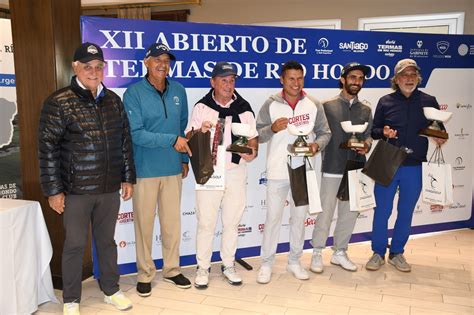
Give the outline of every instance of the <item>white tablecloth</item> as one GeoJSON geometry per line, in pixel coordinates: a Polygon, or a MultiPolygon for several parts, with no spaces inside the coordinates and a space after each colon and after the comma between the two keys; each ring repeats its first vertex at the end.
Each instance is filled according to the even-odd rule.
{"type": "Polygon", "coordinates": [[[38,310],[38,305],[49,301],[58,302],[54,294],[49,263],[52,257],[52,247],[40,205],[37,201],[30,201],[0,198],[0,240],[1,244],[0,259],[0,314],[30,314],[38,310]]]}

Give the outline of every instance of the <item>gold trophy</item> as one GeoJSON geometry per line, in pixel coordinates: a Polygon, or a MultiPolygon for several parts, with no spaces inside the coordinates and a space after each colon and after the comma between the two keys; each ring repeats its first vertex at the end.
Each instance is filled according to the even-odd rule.
{"type": "Polygon", "coordinates": [[[311,145],[310,147],[306,140],[308,138],[308,134],[313,130],[313,126],[309,124],[304,126],[298,127],[292,124],[288,124],[287,127],[288,132],[292,135],[297,136],[297,137],[293,144],[288,144],[288,151],[294,156],[312,156],[315,154],[312,152],[311,145]]]}
{"type": "Polygon", "coordinates": [[[448,134],[445,130],[444,123],[448,121],[452,117],[452,112],[442,111],[432,107],[423,107],[423,111],[425,116],[430,122],[428,127],[420,130],[419,133],[420,136],[439,138],[444,139],[448,139],[448,134]]]}
{"type": "Polygon", "coordinates": [[[342,149],[359,149],[368,148],[368,144],[363,140],[359,140],[356,135],[357,134],[363,133],[367,128],[368,124],[368,122],[363,123],[365,124],[353,125],[351,121],[344,121],[340,123],[342,128],[346,133],[350,133],[352,134],[349,140],[341,143],[339,147],[342,149]]]}
{"type": "Polygon", "coordinates": [[[248,138],[254,136],[256,132],[256,130],[252,128],[249,124],[237,123],[232,123],[231,126],[232,133],[239,138],[231,144],[226,148],[226,151],[237,153],[252,154],[252,148],[248,147],[248,138]]]}

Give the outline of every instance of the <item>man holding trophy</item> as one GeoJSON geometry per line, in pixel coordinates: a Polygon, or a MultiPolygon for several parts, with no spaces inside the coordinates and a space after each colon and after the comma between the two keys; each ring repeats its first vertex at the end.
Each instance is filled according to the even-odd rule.
{"type": "Polygon", "coordinates": [[[338,213],[336,225],[334,232],[334,251],[330,263],[341,266],[344,270],[357,271],[357,266],[349,259],[346,252],[359,212],[350,210],[349,200],[337,200],[338,191],[348,161],[356,161],[364,163],[366,159],[365,155],[369,150],[372,140],[370,136],[372,124],[372,115],[370,107],[359,101],[358,95],[365,81],[365,77],[370,75],[370,68],[356,62],[350,62],[342,69],[339,86],[342,90],[340,94],[323,104],[324,109],[331,131],[332,137],[322,154],[322,174],[320,195],[323,212],[318,214],[312,237],[313,253],[310,270],[316,273],[323,273],[322,251],[325,247],[337,202],[338,208],[338,213]],[[365,130],[358,134],[353,133],[352,136],[344,131],[341,122],[347,122],[351,125],[360,125],[365,126],[365,130]]]}
{"type": "MultiPolygon", "coordinates": [[[[261,266],[256,281],[263,284],[271,281],[272,268],[275,258],[284,207],[290,190],[290,186],[287,162],[289,153],[293,155],[293,162],[303,163],[303,157],[294,155],[303,155],[310,156],[323,149],[329,141],[331,134],[322,105],[303,91],[304,83],[304,70],[301,64],[295,61],[288,61],[282,67],[280,81],[283,86],[283,91],[269,97],[260,110],[257,119],[257,127],[260,143],[268,142],[267,151],[267,211],[261,250],[261,266]],[[302,131],[300,138],[293,132],[289,133],[291,128],[302,131]],[[302,138],[307,135],[307,140],[302,138]],[[290,145],[290,152],[287,146],[290,145]]],[[[308,273],[300,264],[304,241],[304,222],[308,206],[295,206],[294,200],[290,197],[290,249],[287,270],[298,279],[303,280],[309,279],[308,273]]]]}
{"type": "MultiPolygon", "coordinates": [[[[420,69],[415,60],[411,59],[402,59],[396,64],[391,82],[393,93],[383,96],[379,101],[375,112],[372,133],[373,139],[388,139],[389,143],[406,151],[407,156],[403,163],[398,169],[387,187],[379,184],[375,184],[376,209],[375,207],[372,236],[372,249],[374,253],[366,265],[367,270],[378,270],[385,262],[385,256],[388,244],[388,221],[392,212],[394,195],[399,190],[397,210],[397,216],[390,247],[388,262],[400,271],[407,272],[411,271],[411,267],[407,262],[403,254],[405,246],[409,237],[414,208],[419,198],[422,186],[422,163],[427,160],[428,141],[426,137],[420,136],[419,132],[429,127],[430,121],[425,117],[423,108],[429,107],[439,109],[436,98],[417,89],[421,81],[420,69]]],[[[446,141],[447,137],[431,137],[439,146],[446,141]]],[[[391,161],[383,161],[384,164],[391,161]]]]}
{"type": "Polygon", "coordinates": [[[221,217],[223,226],[220,254],[222,261],[222,271],[224,276],[231,285],[240,285],[242,281],[241,277],[237,272],[234,265],[238,234],[238,227],[246,205],[246,197],[247,175],[246,163],[250,162],[257,156],[258,146],[255,117],[249,103],[239,95],[235,89],[237,74],[234,66],[227,62],[217,62],[212,72],[210,81],[212,89],[194,106],[186,132],[189,136],[195,131],[205,133],[211,131],[212,155],[215,172],[222,172],[224,179],[224,185],[208,189],[199,185],[196,189],[196,213],[197,221],[196,256],[198,268],[195,279],[195,288],[204,289],[208,287],[210,266],[212,253],[212,247],[219,208],[222,208],[221,217]],[[222,170],[215,170],[220,165],[224,166],[222,170]],[[223,154],[217,154],[219,149],[223,154]],[[221,157],[225,161],[218,161],[221,157]],[[222,146],[228,150],[220,149],[222,146]]]}

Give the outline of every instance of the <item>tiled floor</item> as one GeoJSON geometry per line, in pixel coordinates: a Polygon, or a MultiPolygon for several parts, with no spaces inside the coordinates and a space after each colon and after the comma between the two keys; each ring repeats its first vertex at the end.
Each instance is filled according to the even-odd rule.
{"type": "MultiPolygon", "coordinates": [[[[371,254],[369,243],[350,245],[349,255],[359,266],[359,270],[355,272],[344,271],[340,267],[327,265],[322,274],[311,274],[308,281],[298,281],[285,271],[287,255],[279,255],[273,271],[272,282],[266,285],[257,284],[255,280],[259,260],[255,258],[245,260],[255,267],[253,271],[246,271],[238,265],[244,281],[242,286],[231,286],[221,277],[219,265],[214,265],[211,272],[210,287],[206,290],[198,290],[194,288],[182,290],[162,281],[160,272],[153,283],[152,297],[142,298],[135,293],[136,275],[121,277],[121,288],[134,303],[133,309],[125,312],[116,311],[113,307],[103,303],[103,296],[94,280],[90,279],[84,282],[81,309],[81,314],[221,314],[407,314],[474,314],[474,230],[464,229],[411,239],[406,248],[406,256],[413,269],[411,273],[401,273],[386,263],[379,271],[373,272],[366,271],[363,266],[371,254]]],[[[36,314],[62,314],[62,305],[49,303],[41,306],[36,314]]],[[[309,266],[311,258],[311,251],[304,253],[302,260],[305,267],[309,266]]],[[[183,274],[193,279],[195,267],[183,268],[183,274]]],[[[324,262],[329,264],[331,249],[326,249],[323,254],[324,262]]],[[[61,292],[57,291],[57,296],[61,297],[61,292]]]]}

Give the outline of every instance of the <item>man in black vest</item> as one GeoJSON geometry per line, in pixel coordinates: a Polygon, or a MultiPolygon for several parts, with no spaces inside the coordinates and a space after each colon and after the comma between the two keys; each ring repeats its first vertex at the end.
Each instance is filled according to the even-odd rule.
{"type": "Polygon", "coordinates": [[[220,254],[222,261],[222,272],[230,284],[239,285],[243,282],[234,265],[235,254],[237,246],[238,227],[246,205],[246,187],[247,175],[246,164],[251,161],[257,156],[258,144],[255,117],[250,104],[235,91],[235,83],[237,76],[234,66],[227,62],[218,62],[213,69],[210,82],[212,87],[208,94],[199,101],[193,109],[190,122],[186,131],[189,135],[193,129],[204,133],[211,130],[213,147],[213,159],[217,163],[214,167],[215,173],[220,173],[225,180],[211,188],[197,186],[196,191],[196,215],[198,223],[197,231],[196,254],[198,268],[195,280],[195,287],[199,289],[207,288],[208,284],[214,234],[219,208],[221,208],[222,229],[222,236],[220,254]],[[250,154],[225,152],[225,148],[238,138],[234,131],[233,123],[246,124],[250,131],[248,145],[252,149],[250,154]]]}

